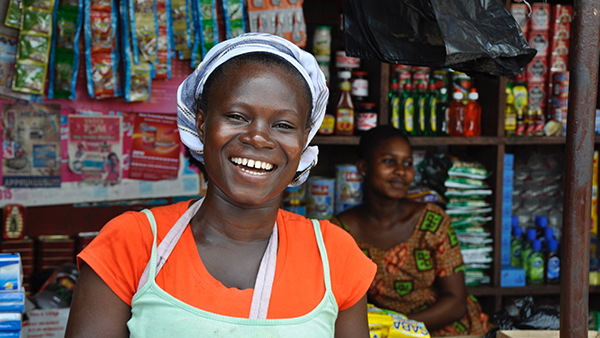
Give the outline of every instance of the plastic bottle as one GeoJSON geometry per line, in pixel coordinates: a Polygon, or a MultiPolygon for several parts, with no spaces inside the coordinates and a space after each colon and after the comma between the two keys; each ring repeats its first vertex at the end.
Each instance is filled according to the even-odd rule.
{"type": "Polygon", "coordinates": [[[409,81],[404,85],[404,89],[402,93],[401,104],[401,111],[403,123],[403,127],[402,129],[406,135],[416,136],[415,123],[415,101],[414,94],[412,90],[412,85],[409,81]]]}
{"type": "Polygon", "coordinates": [[[468,96],[469,100],[465,108],[463,123],[463,136],[468,137],[475,137],[481,135],[481,107],[477,100],[478,100],[479,96],[475,88],[471,88],[471,90],[468,96]]]}
{"type": "Polygon", "coordinates": [[[428,125],[429,119],[427,105],[428,99],[428,95],[425,83],[417,83],[416,99],[417,105],[416,110],[418,118],[414,120],[416,122],[415,126],[416,134],[418,136],[428,136],[427,123],[428,125]]]}
{"type": "Polygon", "coordinates": [[[524,123],[524,128],[525,126],[524,135],[527,136],[534,136],[535,128],[534,113],[535,113],[533,109],[527,109],[525,110],[524,123]]]}
{"type": "Polygon", "coordinates": [[[507,86],[506,91],[506,96],[505,119],[505,136],[515,136],[517,123],[517,115],[516,110],[514,104],[514,97],[512,91],[512,89],[507,86]]]}
{"type": "Polygon", "coordinates": [[[449,115],[448,132],[450,136],[462,136],[463,132],[463,124],[462,122],[465,106],[463,102],[463,94],[458,88],[453,94],[453,100],[450,106],[449,111],[449,115]]]}
{"type": "Polygon", "coordinates": [[[537,220],[536,225],[536,238],[541,239],[539,238],[545,239],[545,229],[547,228],[548,224],[548,218],[543,216],[536,216],[537,220]]]}
{"type": "Polygon", "coordinates": [[[512,227],[514,227],[519,226],[519,217],[517,216],[513,216],[511,217],[512,223],[512,227]]]}
{"type": "Polygon", "coordinates": [[[555,240],[556,242],[556,238],[554,236],[554,229],[549,227],[546,227],[544,231],[544,238],[547,244],[550,240],[555,240]]]}
{"type": "Polygon", "coordinates": [[[389,110],[391,117],[391,122],[392,126],[398,129],[402,129],[401,116],[401,99],[399,91],[400,86],[397,81],[397,79],[393,79],[391,85],[390,84],[389,101],[390,106],[389,110]]]}
{"type": "Polygon", "coordinates": [[[523,244],[522,255],[522,260],[523,264],[522,266],[525,271],[527,276],[527,274],[529,269],[529,255],[531,254],[533,241],[536,240],[536,229],[534,228],[528,228],[526,234],[526,239],[523,244]]]}
{"type": "Polygon", "coordinates": [[[450,103],[449,104],[447,88],[441,86],[439,93],[439,103],[437,107],[436,116],[436,136],[448,136],[448,119],[450,103]]]}
{"type": "Polygon", "coordinates": [[[532,243],[532,250],[527,259],[528,261],[527,279],[530,284],[535,285],[544,284],[545,260],[543,253],[541,252],[542,246],[541,240],[535,239],[532,243]]]}
{"type": "Polygon", "coordinates": [[[548,241],[548,251],[546,255],[546,284],[559,284],[560,280],[560,258],[558,252],[558,242],[552,239],[548,241]]]}
{"type": "Polygon", "coordinates": [[[354,107],[351,96],[351,85],[349,80],[351,76],[350,72],[346,71],[341,71],[339,77],[341,79],[339,99],[336,108],[336,126],[335,134],[341,136],[349,136],[353,135],[354,127],[354,107]]]}
{"type": "Polygon", "coordinates": [[[516,109],[517,117],[517,123],[515,133],[516,136],[524,136],[525,134],[525,128],[526,128],[524,115],[525,115],[523,107],[522,108],[516,109]]]}
{"type": "Polygon", "coordinates": [[[427,96],[427,109],[429,117],[427,127],[427,131],[429,136],[435,136],[438,134],[437,130],[438,124],[437,120],[439,118],[437,114],[439,98],[439,92],[437,91],[437,87],[434,79],[431,79],[428,87],[427,96]]]}
{"type": "Polygon", "coordinates": [[[522,267],[523,264],[522,259],[523,242],[522,235],[522,228],[518,226],[513,228],[513,236],[511,242],[511,252],[510,265],[517,267],[522,267]]]}

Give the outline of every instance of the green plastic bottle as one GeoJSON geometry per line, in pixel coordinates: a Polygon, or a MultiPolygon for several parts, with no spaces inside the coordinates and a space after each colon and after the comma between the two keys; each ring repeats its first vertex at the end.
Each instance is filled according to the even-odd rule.
{"type": "Polygon", "coordinates": [[[415,121],[415,128],[417,136],[428,136],[427,123],[428,125],[429,120],[427,102],[428,104],[428,94],[424,83],[419,83],[417,86],[416,96],[417,108],[416,110],[418,118],[415,121]]]}
{"type": "Polygon", "coordinates": [[[522,228],[518,226],[513,227],[513,237],[511,241],[511,254],[510,265],[517,267],[522,267],[523,265],[522,255],[523,247],[522,228]]]}
{"type": "Polygon", "coordinates": [[[403,126],[402,130],[404,131],[406,135],[412,136],[416,136],[416,127],[415,129],[416,122],[414,121],[418,121],[415,116],[415,99],[411,84],[412,83],[408,82],[404,85],[404,89],[402,93],[401,104],[402,113],[401,113],[403,121],[403,126]]]}
{"type": "Polygon", "coordinates": [[[391,114],[391,122],[392,126],[398,129],[401,129],[401,99],[399,91],[400,87],[396,79],[393,79],[391,85],[390,84],[389,101],[390,108],[389,110],[391,114]]]}
{"type": "Polygon", "coordinates": [[[534,228],[528,228],[527,231],[527,236],[525,241],[524,242],[522,252],[522,259],[523,265],[522,267],[525,271],[527,276],[529,267],[528,265],[529,261],[529,256],[532,250],[532,243],[536,238],[536,229],[534,228]]]}
{"type": "Polygon", "coordinates": [[[535,285],[544,284],[545,258],[542,252],[542,241],[537,239],[533,241],[532,247],[532,251],[528,258],[528,263],[529,269],[527,277],[528,284],[535,285]]]}
{"type": "Polygon", "coordinates": [[[428,97],[427,102],[427,109],[429,117],[428,121],[427,130],[429,136],[436,136],[438,132],[437,133],[437,129],[438,121],[437,123],[438,116],[437,114],[439,98],[439,92],[437,91],[437,87],[434,80],[432,79],[429,84],[427,93],[428,97]]]}

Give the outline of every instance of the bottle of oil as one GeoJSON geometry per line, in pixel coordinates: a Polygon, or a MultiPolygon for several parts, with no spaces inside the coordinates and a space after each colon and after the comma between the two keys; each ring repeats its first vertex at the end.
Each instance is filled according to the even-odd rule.
{"type": "Polygon", "coordinates": [[[516,124],[515,135],[518,136],[524,136],[525,134],[525,127],[524,108],[519,108],[517,109],[516,110],[516,124]]]}
{"type": "Polygon", "coordinates": [[[391,118],[391,122],[392,126],[398,129],[401,129],[401,99],[399,91],[400,86],[394,77],[390,86],[390,90],[388,95],[389,97],[389,110],[391,118]]]}
{"type": "Polygon", "coordinates": [[[427,125],[429,121],[427,111],[427,102],[428,100],[425,83],[418,83],[417,85],[416,100],[417,106],[415,111],[418,117],[415,120],[415,128],[417,136],[428,136],[427,125]]]}
{"type": "Polygon", "coordinates": [[[514,104],[514,97],[512,91],[512,89],[507,86],[506,91],[506,96],[505,119],[505,136],[515,136],[517,125],[517,115],[516,110],[514,104]]]}
{"type": "Polygon", "coordinates": [[[411,84],[412,83],[408,82],[404,84],[404,89],[402,93],[401,106],[401,113],[403,122],[401,130],[402,129],[406,135],[416,136],[415,124],[415,120],[417,120],[415,116],[415,99],[411,84]]]}
{"type": "Polygon", "coordinates": [[[341,71],[339,77],[341,81],[340,88],[340,93],[336,109],[336,123],[335,134],[339,136],[349,136],[353,135],[354,127],[354,107],[351,96],[351,85],[350,81],[351,74],[347,71],[341,71]]]}
{"type": "Polygon", "coordinates": [[[448,93],[447,88],[441,86],[439,94],[439,103],[437,107],[436,116],[436,136],[448,136],[448,130],[449,106],[450,106],[448,97],[448,93]]]}
{"type": "Polygon", "coordinates": [[[437,91],[437,87],[434,79],[431,79],[429,84],[427,93],[428,97],[427,102],[427,109],[429,117],[428,120],[427,131],[429,136],[436,136],[438,133],[438,124],[437,120],[439,118],[437,114],[439,101],[439,92],[437,91]]]}

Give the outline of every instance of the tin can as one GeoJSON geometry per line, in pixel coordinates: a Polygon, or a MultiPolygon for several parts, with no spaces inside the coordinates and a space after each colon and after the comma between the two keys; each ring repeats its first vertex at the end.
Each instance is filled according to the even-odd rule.
{"type": "Polygon", "coordinates": [[[569,55],[570,45],[570,40],[568,39],[552,39],[549,51],[551,55],[569,55]]]}
{"type": "Polygon", "coordinates": [[[552,76],[553,96],[562,97],[568,97],[569,91],[569,71],[563,71],[561,72],[554,72],[552,76]]]}
{"type": "Polygon", "coordinates": [[[552,22],[572,23],[573,13],[573,7],[570,5],[557,4],[552,6],[552,22]]]}
{"type": "Polygon", "coordinates": [[[510,5],[510,9],[511,13],[515,19],[515,20],[519,25],[523,33],[526,34],[528,30],[528,8],[526,4],[516,4],[514,3],[510,5]]]}
{"type": "Polygon", "coordinates": [[[544,109],[547,105],[547,91],[545,82],[534,82],[532,83],[528,83],[528,98],[529,102],[528,103],[530,108],[539,108],[544,109]]]}
{"type": "Polygon", "coordinates": [[[288,203],[291,201],[296,200],[301,201],[305,201],[306,197],[306,184],[301,184],[300,186],[294,187],[288,187],[284,190],[283,195],[283,203],[288,203]]]}
{"type": "Polygon", "coordinates": [[[358,203],[362,202],[362,178],[356,166],[351,164],[340,164],[336,166],[336,180],[335,199],[336,203],[349,202],[358,203]]]}
{"type": "Polygon", "coordinates": [[[570,39],[571,31],[571,23],[554,23],[552,29],[552,39],[570,39]]]}
{"type": "Polygon", "coordinates": [[[567,55],[551,55],[550,58],[549,69],[553,72],[563,72],[568,71],[569,67],[569,56],[567,55]]]}
{"type": "Polygon", "coordinates": [[[310,218],[323,219],[330,219],[334,214],[334,202],[335,180],[336,179],[324,177],[317,176],[313,177],[309,177],[307,181],[307,211],[306,216],[310,218]]]}
{"type": "Polygon", "coordinates": [[[335,213],[336,215],[344,211],[356,206],[360,205],[362,203],[350,202],[342,202],[340,203],[335,203],[335,213]]]}
{"type": "Polygon", "coordinates": [[[548,70],[547,59],[546,57],[535,57],[527,66],[527,82],[546,82],[548,74],[548,70]]]}
{"type": "Polygon", "coordinates": [[[358,58],[347,56],[344,50],[341,50],[336,52],[336,67],[339,68],[359,68],[360,66],[360,59],[358,58]]]}
{"type": "Polygon", "coordinates": [[[551,11],[551,7],[549,3],[543,3],[532,3],[532,10],[530,26],[529,28],[532,30],[550,30],[551,11]]]}
{"type": "Polygon", "coordinates": [[[533,48],[537,50],[536,57],[547,56],[549,48],[549,38],[550,34],[549,31],[530,31],[528,34],[528,39],[529,45],[533,48]]]}

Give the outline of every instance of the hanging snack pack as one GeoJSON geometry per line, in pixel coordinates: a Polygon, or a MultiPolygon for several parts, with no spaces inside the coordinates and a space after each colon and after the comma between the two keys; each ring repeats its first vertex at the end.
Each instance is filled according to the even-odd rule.
{"type": "Polygon", "coordinates": [[[246,32],[245,28],[246,26],[244,15],[244,1],[240,0],[222,0],[223,11],[225,18],[226,38],[229,39],[236,37],[246,32]]]}
{"type": "Polygon", "coordinates": [[[172,25],[170,21],[171,16],[169,14],[168,5],[166,0],[156,0],[156,7],[158,27],[158,44],[157,61],[154,67],[155,71],[155,79],[164,79],[171,78],[171,47],[169,30],[172,25]]]}
{"type": "Polygon", "coordinates": [[[281,1],[252,0],[248,2],[248,14],[251,32],[264,32],[274,34],[285,38],[300,47],[306,47],[306,25],[304,19],[302,8],[302,1],[293,0],[281,1]]]}
{"type": "Polygon", "coordinates": [[[129,13],[131,22],[130,25],[132,44],[132,51],[135,63],[137,64],[141,61],[146,61],[153,64],[157,61],[158,51],[158,28],[156,6],[156,0],[129,0],[129,13]]]}
{"type": "Polygon", "coordinates": [[[75,89],[79,64],[79,49],[78,42],[83,19],[81,0],[67,0],[65,1],[60,1],[54,17],[54,33],[52,43],[52,52],[50,57],[51,71],[49,74],[49,85],[48,98],[62,98],[75,99],[76,95],[75,89]]]}
{"type": "Polygon", "coordinates": [[[127,5],[125,1],[122,1],[120,7],[121,13],[123,34],[122,38],[124,58],[125,65],[124,69],[125,73],[125,90],[124,97],[127,102],[142,101],[148,101],[150,98],[151,84],[152,78],[151,73],[152,65],[146,61],[140,61],[138,64],[134,63],[132,50],[128,11],[127,5]]]}
{"type": "Polygon", "coordinates": [[[216,2],[215,0],[201,0],[199,1],[193,1],[192,6],[194,22],[194,41],[192,51],[192,67],[196,68],[206,54],[213,46],[219,42],[216,2]]]}
{"type": "Polygon", "coordinates": [[[122,96],[118,74],[119,66],[119,53],[117,39],[118,13],[114,0],[84,0],[84,22],[85,34],[87,87],[90,97],[98,99],[122,96]]]}
{"type": "Polygon", "coordinates": [[[186,49],[191,49],[190,24],[189,20],[187,4],[185,0],[170,0],[171,7],[172,33],[172,38],[174,46],[174,49],[178,51],[186,49]]]}
{"type": "Polygon", "coordinates": [[[5,26],[16,29],[20,29],[21,20],[22,4],[22,0],[10,0],[4,22],[5,26]]]}
{"type": "Polygon", "coordinates": [[[21,25],[19,35],[17,58],[15,68],[15,75],[12,88],[15,91],[40,95],[44,93],[45,79],[49,61],[49,53],[51,48],[52,28],[54,4],[54,0],[24,0],[22,10],[21,25]]]}

